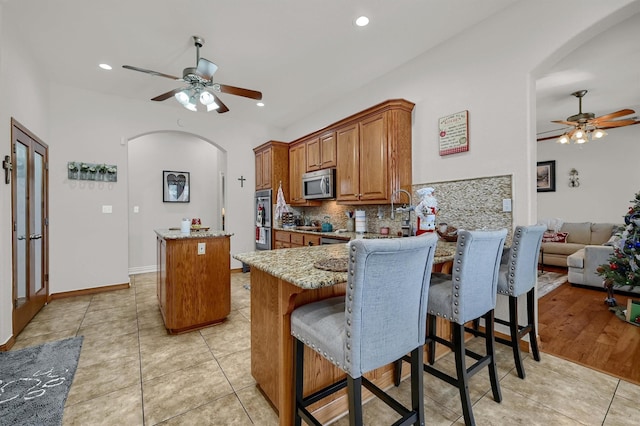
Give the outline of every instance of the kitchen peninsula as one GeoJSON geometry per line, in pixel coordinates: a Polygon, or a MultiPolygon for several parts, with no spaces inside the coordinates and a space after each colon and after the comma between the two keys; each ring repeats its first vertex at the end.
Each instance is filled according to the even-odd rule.
{"type": "Polygon", "coordinates": [[[182,233],[178,230],[166,229],[155,230],[157,237],[157,260],[158,264],[157,281],[157,295],[165,327],[171,335],[200,328],[223,321],[230,312],[230,240],[230,234],[224,231],[204,230],[193,231],[189,233],[182,233]]]}
{"type": "MultiPolygon", "coordinates": [[[[348,244],[333,244],[235,254],[234,258],[251,266],[251,372],[260,389],[279,413],[280,425],[292,425],[293,373],[293,342],[290,333],[290,314],[296,307],[315,301],[331,297],[344,295],[348,272],[334,272],[316,268],[313,263],[330,259],[348,259],[348,244]]],[[[305,395],[336,381],[344,373],[309,348],[305,346],[305,395]]],[[[322,401],[311,408],[320,421],[326,422],[344,413],[347,408],[346,396],[341,396],[329,403],[322,401]]],[[[393,385],[393,365],[387,365],[367,374],[367,378],[382,388],[393,385]]],[[[453,243],[439,242],[434,263],[442,264],[453,260],[453,243]]],[[[368,397],[363,389],[363,399],[368,397]]]]}

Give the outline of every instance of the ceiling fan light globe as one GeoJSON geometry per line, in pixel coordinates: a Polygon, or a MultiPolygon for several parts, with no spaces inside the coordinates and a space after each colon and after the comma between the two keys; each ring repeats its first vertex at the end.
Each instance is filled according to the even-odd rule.
{"type": "Polygon", "coordinates": [[[189,102],[189,96],[185,91],[181,91],[177,93],[174,96],[178,102],[184,106],[189,102]]]}
{"type": "Polygon", "coordinates": [[[187,109],[191,111],[197,112],[197,106],[195,103],[189,102],[183,105],[186,109],[187,109]]]}
{"type": "Polygon", "coordinates": [[[559,139],[558,137],[557,143],[563,144],[567,144],[570,142],[570,138],[569,138],[568,134],[563,134],[559,139]]]}
{"type": "Polygon", "coordinates": [[[576,144],[582,144],[587,142],[588,141],[586,137],[580,137],[582,138],[577,138],[575,141],[576,144]]]}
{"type": "Polygon", "coordinates": [[[211,103],[207,105],[206,104],[207,110],[207,112],[218,109],[220,107],[215,101],[211,103]]]}
{"type": "Polygon", "coordinates": [[[203,91],[200,95],[200,100],[201,104],[208,106],[213,103],[215,103],[215,99],[211,93],[207,91],[203,91]]]}
{"type": "Polygon", "coordinates": [[[607,134],[604,130],[600,129],[597,129],[592,132],[592,139],[599,139],[607,135],[607,134]]]}
{"type": "Polygon", "coordinates": [[[575,140],[577,143],[577,140],[586,138],[585,137],[585,133],[582,129],[578,129],[571,135],[571,139],[575,140]]]}

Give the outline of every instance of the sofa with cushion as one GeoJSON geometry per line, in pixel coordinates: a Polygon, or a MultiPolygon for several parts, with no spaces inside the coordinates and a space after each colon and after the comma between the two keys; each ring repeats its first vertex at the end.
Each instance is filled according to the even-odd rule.
{"type": "Polygon", "coordinates": [[[589,245],[596,245],[600,246],[609,241],[618,225],[610,223],[599,223],[583,222],[579,223],[565,222],[561,224],[555,223],[548,224],[548,230],[543,237],[539,259],[540,264],[567,267],[567,258],[571,255],[575,253],[589,245]]]}
{"type": "MultiPolygon", "coordinates": [[[[600,288],[603,288],[603,277],[597,274],[596,269],[601,265],[608,263],[613,252],[616,241],[619,237],[614,236],[608,241],[602,245],[588,245],[567,257],[568,273],[568,280],[571,284],[575,284],[600,288]]],[[[640,293],[640,287],[618,286],[613,288],[627,292],[640,293]]]]}

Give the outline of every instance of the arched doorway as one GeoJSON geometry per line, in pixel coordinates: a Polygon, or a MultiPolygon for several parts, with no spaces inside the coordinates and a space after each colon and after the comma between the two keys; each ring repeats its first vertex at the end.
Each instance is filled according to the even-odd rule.
{"type": "Polygon", "coordinates": [[[154,229],[164,229],[172,227],[179,227],[183,218],[200,218],[203,225],[216,229],[222,229],[225,203],[226,152],[211,141],[193,133],[174,131],[160,131],[142,134],[128,140],[128,172],[129,274],[156,271],[156,250],[154,229]],[[188,184],[189,198],[188,202],[166,202],[163,196],[163,171],[185,172],[189,179],[188,184]]]}

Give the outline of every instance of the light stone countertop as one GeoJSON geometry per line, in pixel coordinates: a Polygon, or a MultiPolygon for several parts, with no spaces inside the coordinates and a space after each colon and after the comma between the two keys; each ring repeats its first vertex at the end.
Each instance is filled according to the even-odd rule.
{"type": "MultiPolygon", "coordinates": [[[[268,273],[278,278],[304,289],[313,289],[331,286],[347,281],[347,272],[332,272],[318,269],[313,266],[316,261],[332,258],[348,258],[348,247],[346,243],[283,249],[258,251],[235,254],[234,258],[252,267],[268,273]]],[[[447,262],[453,260],[455,244],[439,240],[434,264],[447,262]]]]}
{"type": "Polygon", "coordinates": [[[258,269],[305,289],[312,289],[331,286],[347,281],[347,272],[334,272],[318,269],[313,266],[316,261],[331,258],[348,258],[348,247],[346,243],[283,249],[258,251],[237,254],[233,255],[234,258],[249,265],[253,268],[258,269]]]}
{"type": "Polygon", "coordinates": [[[155,233],[161,238],[169,240],[177,239],[202,238],[231,237],[234,234],[221,230],[215,230],[211,229],[206,231],[202,230],[198,231],[193,231],[187,234],[181,233],[180,229],[154,229],[155,233]]]}

